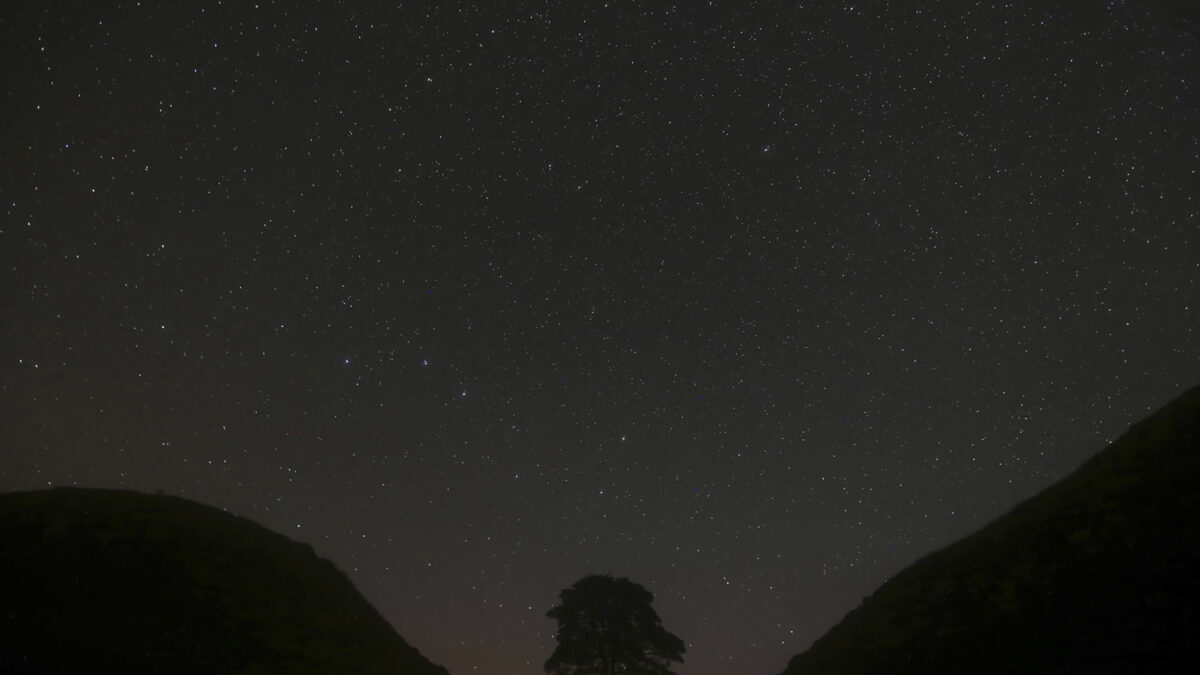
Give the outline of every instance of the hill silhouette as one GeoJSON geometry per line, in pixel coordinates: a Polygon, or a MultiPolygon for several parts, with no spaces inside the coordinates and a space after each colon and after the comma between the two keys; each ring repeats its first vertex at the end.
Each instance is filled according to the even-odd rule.
{"type": "Polygon", "coordinates": [[[62,488],[0,495],[0,673],[239,673],[346,673],[406,675],[447,675],[402,639],[331,562],[317,557],[312,548],[274,533],[246,519],[184,499],[116,490],[62,488]]]}
{"type": "Polygon", "coordinates": [[[787,666],[784,675],[879,673],[1165,673],[1190,672],[1200,656],[1200,389],[1198,385],[1136,425],[1070,475],[977,532],[921,560],[896,575],[787,666]]]}

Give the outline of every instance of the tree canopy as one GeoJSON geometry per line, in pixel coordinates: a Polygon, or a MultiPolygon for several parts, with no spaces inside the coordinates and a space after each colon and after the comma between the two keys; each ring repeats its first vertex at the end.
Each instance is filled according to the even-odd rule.
{"type": "Polygon", "coordinates": [[[682,662],[686,647],[683,641],[663,628],[659,617],[653,608],[654,594],[626,578],[615,579],[607,575],[592,575],[583,578],[560,593],[560,604],[548,611],[547,616],[558,621],[557,646],[543,668],[552,675],[675,675],[670,669],[671,662],[682,662]]]}

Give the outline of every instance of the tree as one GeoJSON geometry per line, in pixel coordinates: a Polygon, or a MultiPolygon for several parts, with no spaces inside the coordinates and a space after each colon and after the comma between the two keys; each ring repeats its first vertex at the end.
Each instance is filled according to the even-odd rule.
{"type": "Polygon", "coordinates": [[[671,662],[683,662],[682,654],[687,650],[683,641],[663,628],[659,617],[652,607],[653,593],[626,578],[615,579],[607,575],[593,575],[585,577],[560,593],[560,604],[548,611],[547,616],[558,621],[557,647],[544,665],[544,670],[553,675],[675,675],[670,669],[671,662]]]}

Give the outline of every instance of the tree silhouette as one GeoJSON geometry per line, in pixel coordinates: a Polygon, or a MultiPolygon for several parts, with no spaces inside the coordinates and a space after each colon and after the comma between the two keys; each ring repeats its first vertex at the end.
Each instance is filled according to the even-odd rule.
{"type": "Polygon", "coordinates": [[[553,675],[675,675],[669,668],[673,661],[681,662],[686,648],[682,640],[662,627],[660,618],[651,606],[654,596],[648,590],[626,578],[615,579],[607,575],[594,575],[585,577],[560,593],[560,604],[548,611],[547,616],[558,621],[557,647],[544,665],[544,670],[553,675]]]}

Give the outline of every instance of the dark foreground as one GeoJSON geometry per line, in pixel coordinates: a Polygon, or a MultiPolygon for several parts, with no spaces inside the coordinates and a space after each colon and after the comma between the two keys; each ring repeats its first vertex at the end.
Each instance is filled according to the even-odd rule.
{"type": "Polygon", "coordinates": [[[289,540],[247,520],[183,499],[122,491],[63,488],[0,496],[0,674],[78,673],[229,673],[333,673],[445,675],[445,670],[431,663],[404,641],[329,561],[318,558],[310,547],[289,540]]]}
{"type": "Polygon", "coordinates": [[[1136,425],[1074,473],[971,536],[929,556],[896,575],[803,654],[794,657],[783,675],[878,673],[1064,673],[1188,673],[1200,659],[1200,387],[1195,387],[1136,425]]]}

